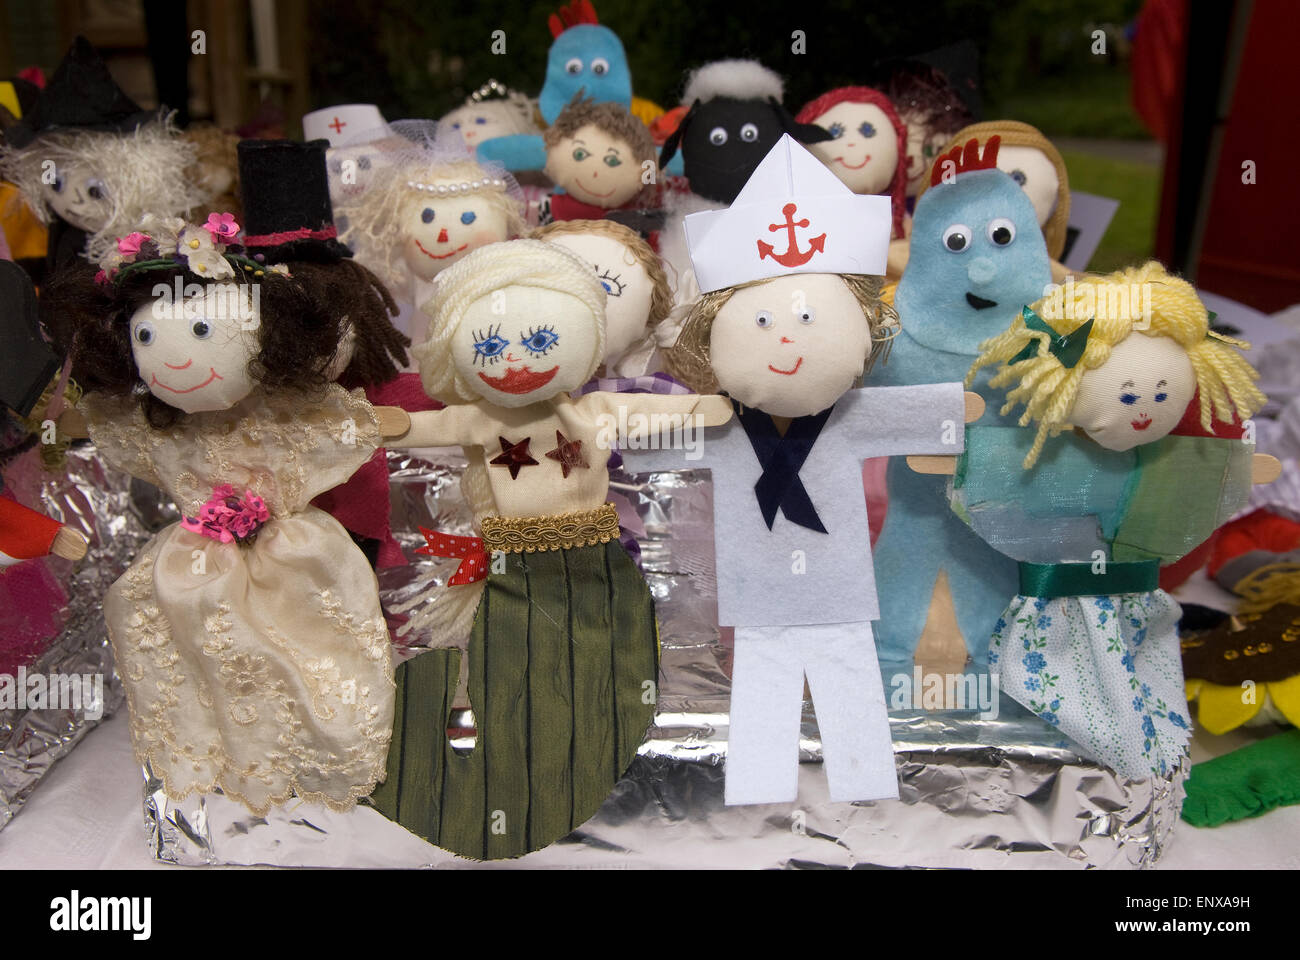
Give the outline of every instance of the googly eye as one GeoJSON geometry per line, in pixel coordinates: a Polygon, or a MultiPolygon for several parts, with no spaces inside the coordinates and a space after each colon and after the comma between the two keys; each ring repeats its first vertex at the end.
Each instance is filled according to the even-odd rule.
{"type": "Polygon", "coordinates": [[[745,142],[754,142],[758,139],[759,133],[757,126],[752,123],[745,123],[740,130],[740,138],[745,142]]]}
{"type": "Polygon", "coordinates": [[[209,323],[204,320],[196,320],[191,327],[191,332],[195,338],[200,340],[209,338],[212,333],[212,329],[209,323]]]}
{"type": "Polygon", "coordinates": [[[796,308],[795,314],[799,321],[804,324],[810,324],[814,322],[816,318],[816,312],[814,307],[810,305],[805,305],[802,310],[796,308]]]}
{"type": "Polygon", "coordinates": [[[604,58],[594,58],[591,64],[592,73],[597,76],[603,76],[609,72],[609,62],[604,58]]]}
{"type": "Polygon", "coordinates": [[[965,252],[969,248],[973,234],[968,226],[959,223],[951,225],[945,229],[942,235],[942,241],[944,245],[950,252],[959,253],[965,252]]]}
{"type": "Polygon", "coordinates": [[[726,129],[720,126],[712,129],[709,134],[709,142],[715,146],[722,146],[728,141],[728,135],[726,129]]]}
{"type": "Polygon", "coordinates": [[[422,222],[426,224],[431,223],[435,218],[435,211],[431,208],[427,207],[422,210],[421,216],[422,222]]]}
{"type": "Polygon", "coordinates": [[[759,310],[755,316],[755,321],[758,326],[762,328],[768,328],[772,327],[775,321],[772,312],[765,310],[759,310]]]}
{"type": "Polygon", "coordinates": [[[136,342],[146,346],[152,343],[155,337],[155,331],[153,325],[148,321],[142,321],[136,327],[133,332],[133,336],[136,342]]]}
{"type": "Polygon", "coordinates": [[[97,179],[91,179],[87,181],[87,193],[90,198],[97,200],[105,198],[108,192],[106,187],[103,182],[97,179]]]}
{"type": "Polygon", "coordinates": [[[582,72],[583,68],[583,61],[578,58],[572,58],[566,62],[565,67],[566,73],[576,76],[582,72]]]}
{"type": "Polygon", "coordinates": [[[996,218],[988,224],[987,231],[990,241],[999,246],[1007,246],[1015,239],[1015,224],[1007,218],[996,218]]]}
{"type": "Polygon", "coordinates": [[[476,219],[476,213],[470,209],[462,213],[460,217],[461,223],[467,225],[472,224],[476,219]]]}

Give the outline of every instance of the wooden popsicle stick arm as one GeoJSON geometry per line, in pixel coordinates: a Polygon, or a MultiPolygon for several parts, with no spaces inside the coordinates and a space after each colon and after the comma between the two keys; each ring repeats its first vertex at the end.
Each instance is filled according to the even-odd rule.
{"type": "MultiPolygon", "coordinates": [[[[951,476],[955,474],[957,457],[953,456],[925,456],[915,455],[906,457],[908,466],[915,472],[923,474],[951,476]]],[[[1254,454],[1252,464],[1252,484],[1264,484],[1272,482],[1280,476],[1282,468],[1281,462],[1275,457],[1265,454],[1254,454]]]]}
{"type": "Polygon", "coordinates": [[[1255,453],[1252,460],[1252,484],[1268,484],[1279,478],[1282,471],[1282,464],[1276,457],[1266,454],[1255,453]]]}
{"type": "Polygon", "coordinates": [[[381,438],[386,441],[400,438],[406,435],[411,429],[411,419],[409,413],[401,407],[391,406],[375,406],[375,411],[379,426],[381,438]]]}
{"type": "Polygon", "coordinates": [[[956,471],[957,457],[950,455],[911,455],[906,457],[907,466],[918,474],[940,475],[953,476],[956,471]]]}
{"type": "Polygon", "coordinates": [[[81,559],[86,555],[88,548],[88,539],[79,531],[65,525],[60,528],[53,541],[50,548],[50,553],[61,558],[76,561],[81,559]]]}
{"type": "Polygon", "coordinates": [[[964,392],[965,408],[965,423],[972,423],[980,419],[983,415],[986,408],[986,404],[984,400],[980,395],[970,391],[964,392]]]}

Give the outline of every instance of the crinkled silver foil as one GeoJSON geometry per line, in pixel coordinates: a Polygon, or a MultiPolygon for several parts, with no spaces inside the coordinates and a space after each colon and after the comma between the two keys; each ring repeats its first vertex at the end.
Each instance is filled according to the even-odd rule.
{"type": "MultiPolygon", "coordinates": [[[[218,793],[172,802],[145,770],[145,817],[155,858],[172,863],[382,866],[631,868],[1052,867],[1135,868],[1153,864],[1166,846],[1181,807],[1184,769],[1163,780],[1128,782],[1080,755],[1056,730],[1004,697],[995,720],[967,711],[895,711],[890,719],[901,787],[901,799],[850,804],[829,802],[812,704],[804,704],[798,801],[794,804],[724,807],[723,792],[731,647],[729,632],[716,628],[711,484],[704,470],[614,478],[612,491],[630,498],[645,525],[641,562],[656,603],[663,648],[660,698],[655,726],[633,766],[592,820],[557,844],[514,861],[478,865],[438,850],[364,806],[344,815],[306,804],[289,804],[260,819],[218,793]]],[[[457,483],[464,460],[441,452],[426,459],[392,452],[394,529],[408,557],[419,562],[380,575],[385,604],[414,594],[455,567],[413,554],[424,541],[417,527],[468,533],[471,519],[457,483]]]]}
{"type": "Polygon", "coordinates": [[[156,530],[176,517],[157,489],[106,466],[89,443],[68,449],[66,474],[49,474],[42,484],[38,509],[87,535],[91,543],[86,558],[76,563],[51,557],[46,560],[68,597],[64,630],[28,669],[27,673],[97,675],[103,676],[103,718],[88,718],[84,709],[0,710],[0,829],[13,817],[52,766],[102,720],[119,708],[125,696],[116,673],[101,607],[102,596],[156,530]]]}

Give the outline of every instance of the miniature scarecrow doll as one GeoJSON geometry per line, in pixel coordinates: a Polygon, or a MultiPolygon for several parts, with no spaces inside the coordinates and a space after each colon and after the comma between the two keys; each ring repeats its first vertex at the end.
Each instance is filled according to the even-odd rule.
{"type": "MultiPolygon", "coordinates": [[[[91,438],[106,461],[161,488],[178,506],[183,519],[161,530],[108,592],[103,605],[114,654],[126,688],[133,750],[174,800],[218,788],[258,816],[293,797],[343,811],[368,794],[383,775],[394,701],[389,641],[373,571],[340,522],[309,503],[314,496],[340,484],[371,457],[380,440],[376,413],[363,397],[328,381],[343,331],[333,267],[305,259],[276,264],[247,257],[233,219],[215,215],[203,225],[164,220],[120,239],[93,282],[77,271],[59,275],[42,296],[74,316],[73,369],[87,393],[81,405],[91,438]]],[[[282,224],[279,232],[307,237],[321,229],[320,223],[282,224]]]]}
{"type": "Polygon", "coordinates": [[[610,210],[644,207],[653,202],[655,146],[647,127],[619,104],[575,99],[560,114],[543,135],[547,150],[546,173],[563,192],[552,192],[542,203],[536,217],[538,223],[578,219],[602,219],[610,210]],[[648,185],[645,180],[647,170],[651,174],[648,185]]]}
{"type": "MultiPolygon", "coordinates": [[[[964,399],[959,382],[900,388],[854,388],[897,332],[896,317],[878,298],[892,215],[887,197],[855,195],[811,154],[788,137],[781,138],[727,211],[696,214],[685,221],[695,272],[704,293],[669,356],[669,370],[695,390],[726,392],[737,413],[729,425],[708,435],[698,465],[713,472],[720,624],[736,627],[726,786],[727,804],[789,802],[796,798],[800,709],[805,675],[816,706],[832,800],[851,801],[897,796],[898,785],[871,625],[878,612],[859,474],[863,458],[905,452],[954,452],[961,445],[964,399]]],[[[629,470],[643,471],[683,465],[679,454],[625,449],[629,470]]]]}
{"type": "Polygon", "coordinates": [[[1158,567],[1182,557],[1248,501],[1254,446],[1238,438],[1169,435],[1198,396],[1201,426],[1251,416],[1265,401],[1253,383],[1257,375],[1236,350],[1210,333],[1207,313],[1191,286],[1154,263],[1075,284],[1073,302],[1061,288],[1025,310],[1008,331],[986,342],[971,372],[996,365],[990,387],[1008,387],[1004,414],[1023,404],[1019,426],[972,426],[952,484],[953,507],[980,537],[1018,562],[1020,587],[991,632],[989,662],[1005,693],[1056,727],[1101,762],[1130,779],[1169,775],[1185,756],[1189,733],[1177,625],[1181,608],[1158,587],[1158,567]]]}
{"type": "MultiPolygon", "coordinates": [[[[1013,180],[995,167],[999,142],[996,137],[981,145],[975,140],[947,155],[952,176],[937,183],[918,201],[912,235],[912,258],[893,298],[904,328],[893,344],[890,363],[877,374],[876,383],[915,384],[964,378],[983,341],[1007,329],[1022,307],[1039,299],[1050,279],[1047,254],[1031,203],[1013,180]]],[[[896,663],[912,661],[924,636],[923,661],[983,660],[992,628],[1016,582],[1015,564],[974,535],[947,507],[943,480],[914,473],[899,459],[888,466],[888,509],[875,551],[876,570],[882,589],[877,638],[882,659],[896,663]]],[[[974,382],[972,389],[988,399],[987,371],[974,382]]],[[[996,406],[984,414],[984,422],[997,422],[996,406]]]]}
{"type": "MultiPolygon", "coordinates": [[[[186,213],[202,201],[203,191],[183,175],[195,158],[194,146],[180,135],[166,110],[144,111],[116,85],[96,51],[82,36],[77,38],[31,109],[15,125],[6,130],[0,150],[0,177],[17,185],[29,208],[51,228],[45,269],[47,273],[83,259],[95,262],[111,251],[115,239],[133,229],[145,212],[168,216],[186,213]]],[[[64,332],[61,324],[50,332],[62,341],[64,332]]]]}
{"type": "Polygon", "coordinates": [[[477,607],[468,647],[468,694],[477,722],[477,741],[469,758],[454,753],[446,732],[458,670],[458,653],[435,648],[398,668],[398,704],[387,784],[373,798],[378,809],[435,844],[475,859],[519,856],[559,839],[592,816],[636,753],[654,714],[657,656],[653,603],[645,582],[619,542],[618,516],[607,498],[610,448],[648,442],[652,432],[675,428],[680,442],[731,416],[723,397],[590,393],[575,400],[568,395],[588,381],[605,355],[605,292],[590,265],[556,244],[527,239],[483,247],[449,269],[428,306],[432,339],[414,348],[426,392],[449,403],[441,410],[411,414],[410,431],[391,445],[413,447],[461,445],[470,461],[462,483],[482,534],[468,543],[429,532],[430,551],[462,558],[467,586],[457,586],[477,607]]]}

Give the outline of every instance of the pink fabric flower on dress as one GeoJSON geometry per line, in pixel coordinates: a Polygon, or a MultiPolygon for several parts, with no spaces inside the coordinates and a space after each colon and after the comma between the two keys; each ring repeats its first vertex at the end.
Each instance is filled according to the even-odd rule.
{"type": "Polygon", "coordinates": [[[184,518],[180,521],[183,528],[223,543],[235,542],[245,546],[252,542],[261,528],[271,518],[264,499],[247,490],[242,498],[237,495],[232,485],[224,484],[215,487],[211,498],[202,505],[197,518],[184,518]]]}
{"type": "Polygon", "coordinates": [[[138,254],[143,243],[151,238],[147,234],[139,232],[134,232],[126,236],[119,238],[117,242],[117,248],[120,253],[127,257],[132,257],[138,254]]]}
{"type": "Polygon", "coordinates": [[[214,242],[231,242],[238,234],[240,227],[231,213],[214,213],[210,213],[204,226],[212,236],[214,242]]]}

